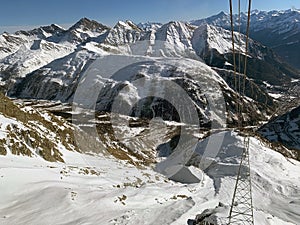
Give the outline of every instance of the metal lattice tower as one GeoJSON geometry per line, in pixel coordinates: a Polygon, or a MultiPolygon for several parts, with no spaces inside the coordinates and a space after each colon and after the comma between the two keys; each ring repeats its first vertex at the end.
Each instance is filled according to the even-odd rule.
{"type": "Polygon", "coordinates": [[[253,208],[252,199],[251,176],[250,171],[249,150],[249,146],[250,138],[246,136],[245,140],[245,145],[242,156],[239,168],[235,187],[231,206],[230,211],[229,220],[229,224],[254,225],[253,208]]]}
{"type": "MultiPolygon", "coordinates": [[[[230,210],[229,219],[229,225],[254,225],[253,207],[252,196],[252,189],[250,169],[249,150],[250,137],[247,135],[244,139],[244,147],[239,167],[231,206],[230,210]]],[[[241,82],[238,83],[238,89],[239,95],[242,101],[242,94],[245,95],[245,85],[247,66],[247,61],[249,38],[250,15],[251,7],[251,0],[249,0],[248,13],[247,27],[246,34],[246,44],[244,65],[243,82],[241,89],[241,82]]],[[[230,6],[231,25],[233,54],[235,79],[236,79],[236,72],[235,51],[234,34],[233,19],[232,0],[229,0],[230,6]]],[[[243,127],[242,126],[242,122],[243,104],[238,108],[239,128],[243,127]]],[[[239,27],[240,25],[240,0],[238,1],[239,7],[239,27]]],[[[241,52],[239,52],[239,65],[240,61],[241,52]]]]}

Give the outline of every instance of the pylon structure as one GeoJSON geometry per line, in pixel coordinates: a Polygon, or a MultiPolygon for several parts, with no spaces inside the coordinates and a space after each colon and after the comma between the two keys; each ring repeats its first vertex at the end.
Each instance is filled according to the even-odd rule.
{"type": "Polygon", "coordinates": [[[241,160],[238,171],[238,175],[236,181],[232,202],[230,210],[229,220],[229,224],[249,225],[253,225],[254,223],[253,211],[252,196],[251,178],[250,169],[249,150],[249,146],[250,138],[246,136],[244,148],[241,160]]]}
{"type": "MultiPolygon", "coordinates": [[[[252,200],[252,189],[250,169],[249,148],[250,138],[248,133],[244,139],[244,147],[239,168],[233,195],[232,202],[229,215],[229,225],[254,225],[253,207],[252,200]]],[[[236,81],[235,83],[236,87],[235,87],[238,92],[240,97],[245,94],[245,85],[247,69],[247,59],[248,55],[249,35],[250,17],[251,7],[251,0],[248,0],[248,13],[246,35],[246,44],[244,58],[245,56],[244,64],[243,83],[241,88],[241,82],[238,82],[238,90],[237,87],[236,81]]],[[[231,31],[232,35],[232,43],[234,64],[234,68],[235,80],[236,78],[236,71],[237,73],[235,58],[234,24],[233,19],[233,13],[232,0],[229,0],[230,8],[231,31]]],[[[243,102],[239,108],[238,106],[239,124],[238,128],[242,128],[243,102]]],[[[239,0],[238,3],[238,17],[239,29],[240,31],[241,19],[241,1],[239,0]]],[[[241,62],[241,51],[239,51],[239,66],[241,62]]]]}

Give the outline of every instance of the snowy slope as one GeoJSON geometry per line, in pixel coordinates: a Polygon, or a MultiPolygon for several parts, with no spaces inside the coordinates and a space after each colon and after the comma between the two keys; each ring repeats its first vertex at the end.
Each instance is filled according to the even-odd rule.
{"type": "MultiPolygon", "coordinates": [[[[219,208],[218,219],[219,224],[225,224],[234,185],[242,139],[235,134],[228,132],[218,160],[203,174],[203,178],[199,184],[181,184],[166,180],[163,176],[148,168],[140,170],[134,167],[104,156],[94,157],[71,152],[66,157],[66,164],[49,163],[38,160],[21,157],[0,157],[0,177],[1,181],[0,220],[2,224],[27,225],[44,224],[146,224],[164,225],[169,224],[186,224],[187,220],[193,218],[207,208],[214,208],[221,202],[226,206],[219,208]],[[217,193],[214,183],[217,179],[220,185],[217,193]]],[[[281,155],[265,147],[255,138],[251,138],[251,156],[252,170],[254,215],[256,224],[273,225],[289,225],[298,224],[299,219],[299,192],[300,182],[299,172],[300,163],[295,161],[286,159],[281,155]]]]}
{"type": "MultiPolygon", "coordinates": [[[[232,45],[231,32],[227,30],[222,29],[222,28],[209,25],[205,24],[203,24],[196,29],[193,38],[193,42],[194,48],[198,50],[197,51],[198,55],[203,55],[206,53],[204,52],[205,48],[207,48],[206,52],[214,48],[219,54],[223,54],[228,53],[232,51],[232,45]]],[[[239,51],[244,52],[245,48],[245,37],[239,33],[235,32],[234,34],[234,38],[236,46],[236,50],[239,51]]],[[[259,56],[254,56],[257,57],[259,56]]]]}
{"type": "Polygon", "coordinates": [[[20,35],[16,35],[5,33],[4,33],[0,35],[0,55],[0,59],[2,59],[18,50],[20,45],[22,46],[24,44],[29,44],[29,40],[26,39],[19,36],[20,35]]]}
{"type": "Polygon", "coordinates": [[[22,155],[55,162],[56,161],[63,162],[63,152],[70,151],[78,151],[78,148],[74,144],[73,132],[74,130],[72,126],[65,121],[50,114],[44,111],[37,111],[29,106],[16,105],[10,100],[1,94],[0,97],[1,102],[0,109],[0,155],[8,156],[13,155],[22,155]]]}
{"type": "Polygon", "coordinates": [[[53,43],[43,40],[34,40],[31,46],[22,45],[15,53],[11,54],[0,61],[0,67],[1,73],[12,73],[14,78],[22,77],[31,72],[51,62],[56,59],[63,57],[69,54],[74,51],[74,47],[57,44],[53,43]]]}
{"type": "Polygon", "coordinates": [[[26,76],[21,82],[22,83],[16,85],[16,89],[11,91],[17,92],[17,96],[21,92],[23,98],[36,98],[66,101],[70,99],[76,89],[78,83],[80,78],[90,63],[96,58],[97,54],[96,54],[85,49],[74,52],[60,59],[56,60],[26,76]]]}
{"type": "Polygon", "coordinates": [[[196,58],[192,45],[191,41],[195,27],[187,23],[173,21],[163,25],[159,28],[155,30],[151,30],[147,35],[146,39],[152,41],[153,41],[152,54],[158,56],[164,56],[171,57],[169,56],[178,57],[196,58]]]}

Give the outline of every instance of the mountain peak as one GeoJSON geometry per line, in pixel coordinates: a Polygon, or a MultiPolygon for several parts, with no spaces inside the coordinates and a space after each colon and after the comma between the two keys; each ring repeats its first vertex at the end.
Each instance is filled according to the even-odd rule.
{"type": "Polygon", "coordinates": [[[257,9],[255,9],[251,11],[251,14],[258,14],[260,11],[257,9]]]}
{"type": "Polygon", "coordinates": [[[119,27],[124,28],[130,30],[136,30],[141,31],[141,30],[136,24],[129,20],[124,21],[126,22],[122,21],[118,21],[116,25],[115,24],[114,28],[118,28],[119,27]]]}
{"type": "Polygon", "coordinates": [[[41,29],[42,29],[48,33],[58,33],[66,30],[60,26],[56,24],[52,24],[48,26],[42,26],[41,29]]]}
{"type": "Polygon", "coordinates": [[[294,12],[300,13],[300,9],[295,8],[291,8],[291,11],[294,12]]]}
{"type": "Polygon", "coordinates": [[[36,35],[42,37],[40,38],[46,37],[50,35],[57,34],[62,32],[66,30],[65,29],[56,24],[50,24],[52,25],[42,26],[38,28],[34,28],[36,29],[26,31],[22,30],[18,31],[15,32],[16,35],[22,34],[27,36],[36,35]]]}
{"type": "Polygon", "coordinates": [[[173,26],[177,27],[181,26],[185,26],[189,23],[186,22],[180,21],[171,21],[166,24],[161,26],[168,26],[166,27],[173,26]]]}
{"type": "Polygon", "coordinates": [[[222,11],[217,15],[220,16],[227,16],[228,14],[223,11],[222,11]]]}
{"type": "Polygon", "coordinates": [[[87,23],[92,21],[86,17],[81,18],[78,22],[79,23],[87,23]]]}
{"type": "Polygon", "coordinates": [[[82,18],[71,27],[70,26],[69,30],[81,29],[85,31],[88,30],[92,31],[96,31],[100,32],[104,30],[108,29],[110,28],[94,20],[91,20],[85,17],[83,18],[82,18]]]}

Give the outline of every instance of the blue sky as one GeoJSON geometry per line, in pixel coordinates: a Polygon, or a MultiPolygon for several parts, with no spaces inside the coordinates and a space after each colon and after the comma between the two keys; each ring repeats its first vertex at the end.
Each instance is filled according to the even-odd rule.
{"type": "MultiPolygon", "coordinates": [[[[45,25],[54,23],[66,26],[76,22],[83,17],[94,19],[104,24],[111,26],[115,24],[118,20],[125,20],[129,19],[137,23],[142,22],[150,21],[167,22],[173,20],[180,20],[187,21],[201,18],[216,14],[222,11],[228,12],[229,8],[229,0],[126,0],[37,0],[0,0],[1,7],[0,18],[0,34],[5,30],[10,31],[17,30],[21,28],[30,28],[39,25],[45,25]]],[[[285,9],[294,7],[300,9],[300,0],[253,0],[252,8],[262,10],[285,9]]],[[[241,0],[242,4],[242,10],[246,11],[246,0],[241,0]]],[[[232,0],[235,2],[238,0],[232,0]]]]}

